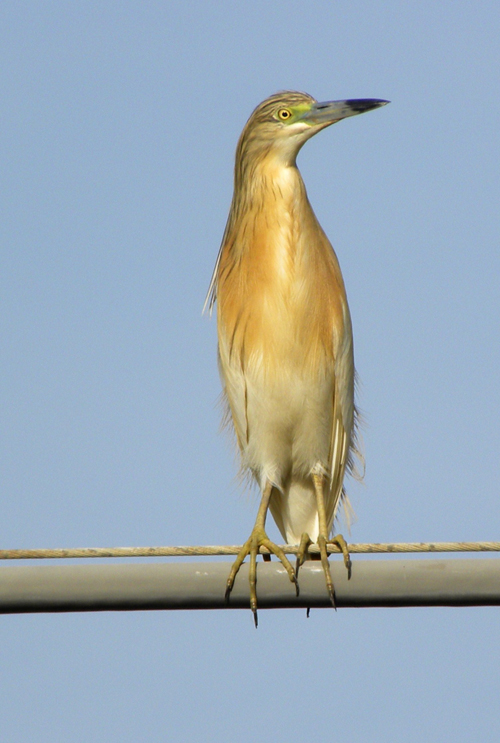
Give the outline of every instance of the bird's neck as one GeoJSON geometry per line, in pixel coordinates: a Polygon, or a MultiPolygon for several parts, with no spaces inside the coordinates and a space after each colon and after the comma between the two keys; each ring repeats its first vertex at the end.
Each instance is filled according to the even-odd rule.
{"type": "Polygon", "coordinates": [[[233,204],[233,212],[235,232],[240,234],[237,243],[241,249],[250,248],[248,237],[258,231],[263,238],[263,232],[268,232],[268,250],[279,233],[282,239],[297,237],[301,227],[309,223],[311,218],[315,219],[308,200],[304,183],[295,162],[288,163],[272,154],[255,160],[244,171],[244,175],[239,184],[235,182],[235,192],[233,204]]]}
{"type": "Polygon", "coordinates": [[[235,191],[235,196],[226,244],[233,260],[250,260],[253,266],[252,271],[261,274],[265,271],[268,277],[265,284],[273,283],[275,291],[287,292],[295,281],[302,275],[307,257],[315,243],[310,238],[319,227],[308,200],[304,184],[296,165],[286,165],[274,159],[269,158],[256,163],[239,191],[235,191]],[[284,281],[284,287],[278,288],[284,281]]]}
{"type": "Polygon", "coordinates": [[[260,209],[262,204],[269,209],[278,202],[290,202],[305,195],[305,187],[294,159],[290,161],[281,157],[276,153],[271,152],[263,156],[249,161],[244,160],[236,170],[235,175],[235,194],[242,205],[249,209],[260,209]]]}

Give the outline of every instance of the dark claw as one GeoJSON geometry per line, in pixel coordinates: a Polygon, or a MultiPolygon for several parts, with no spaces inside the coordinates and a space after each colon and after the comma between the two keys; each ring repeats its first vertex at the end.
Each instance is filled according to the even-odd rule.
{"type": "Polygon", "coordinates": [[[332,590],[333,591],[329,591],[330,600],[333,608],[336,610],[337,610],[335,599],[334,591],[332,590]]]}

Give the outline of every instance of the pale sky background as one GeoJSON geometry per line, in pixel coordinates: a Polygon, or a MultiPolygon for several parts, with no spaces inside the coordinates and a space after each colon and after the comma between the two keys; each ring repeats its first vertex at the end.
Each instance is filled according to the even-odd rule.
{"type": "MultiPolygon", "coordinates": [[[[0,7],[1,286],[0,547],[11,548],[242,543],[253,525],[258,501],[238,488],[233,447],[219,432],[216,327],[200,314],[231,200],[234,145],[250,112],[265,96],[284,88],[304,90],[321,100],[366,97],[390,99],[390,106],[340,123],[306,143],[298,161],[316,214],[339,254],[353,318],[367,466],[365,484],[347,483],[358,515],[351,541],[499,540],[500,536],[499,478],[500,257],[499,76],[500,5],[496,2],[257,0],[250,2],[2,2],[0,7]]],[[[442,741],[499,741],[499,616],[497,608],[312,611],[262,611],[257,632],[249,611],[0,616],[0,723],[2,740],[12,743],[168,740],[253,743],[257,740],[442,741]]]]}

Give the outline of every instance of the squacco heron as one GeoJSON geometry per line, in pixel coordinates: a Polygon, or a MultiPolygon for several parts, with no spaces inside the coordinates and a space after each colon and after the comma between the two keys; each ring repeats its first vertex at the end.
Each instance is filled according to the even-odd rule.
{"type": "Polygon", "coordinates": [[[279,558],[298,593],[298,570],[308,554],[309,544],[318,543],[329,596],[335,607],[333,585],[328,562],[329,545],[336,543],[342,550],[346,567],[351,566],[347,546],[342,535],[331,536],[335,514],[345,495],[343,484],[345,470],[351,470],[355,443],[356,418],[352,327],[344,284],[337,258],[311,207],[295,158],[303,144],[319,131],[340,120],[385,105],[388,101],[371,99],[318,102],[308,94],[288,91],[271,96],[254,109],[237,144],[232,205],[205,304],[212,308],[217,300],[218,353],[221,378],[241,455],[242,470],[251,472],[262,492],[255,526],[233,565],[227,581],[226,601],[243,560],[250,555],[250,604],[257,627],[256,558],[261,546],[279,558]],[[287,544],[299,545],[295,570],[280,547],[268,538],[265,527],[268,508],[287,544]]]}

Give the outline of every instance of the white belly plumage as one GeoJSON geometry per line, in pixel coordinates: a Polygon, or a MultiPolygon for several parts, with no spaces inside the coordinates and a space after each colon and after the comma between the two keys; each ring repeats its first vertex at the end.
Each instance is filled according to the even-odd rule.
{"type": "MultiPolygon", "coordinates": [[[[315,380],[294,365],[288,369],[285,360],[277,373],[267,374],[264,363],[247,364],[243,372],[240,363],[231,363],[227,354],[226,363],[221,364],[226,393],[242,457],[242,468],[251,472],[262,489],[268,480],[275,486],[270,504],[272,514],[284,539],[290,544],[298,544],[303,533],[307,532],[313,541],[317,539],[319,528],[316,496],[311,476],[312,472],[325,474],[331,487],[325,488],[325,502],[330,530],[341,493],[341,482],[331,482],[332,448],[335,429],[335,376],[320,369],[315,380]]],[[[346,440],[343,444],[344,460],[349,447],[346,440]]],[[[220,346],[221,357],[225,352],[225,343],[220,346]]]]}

